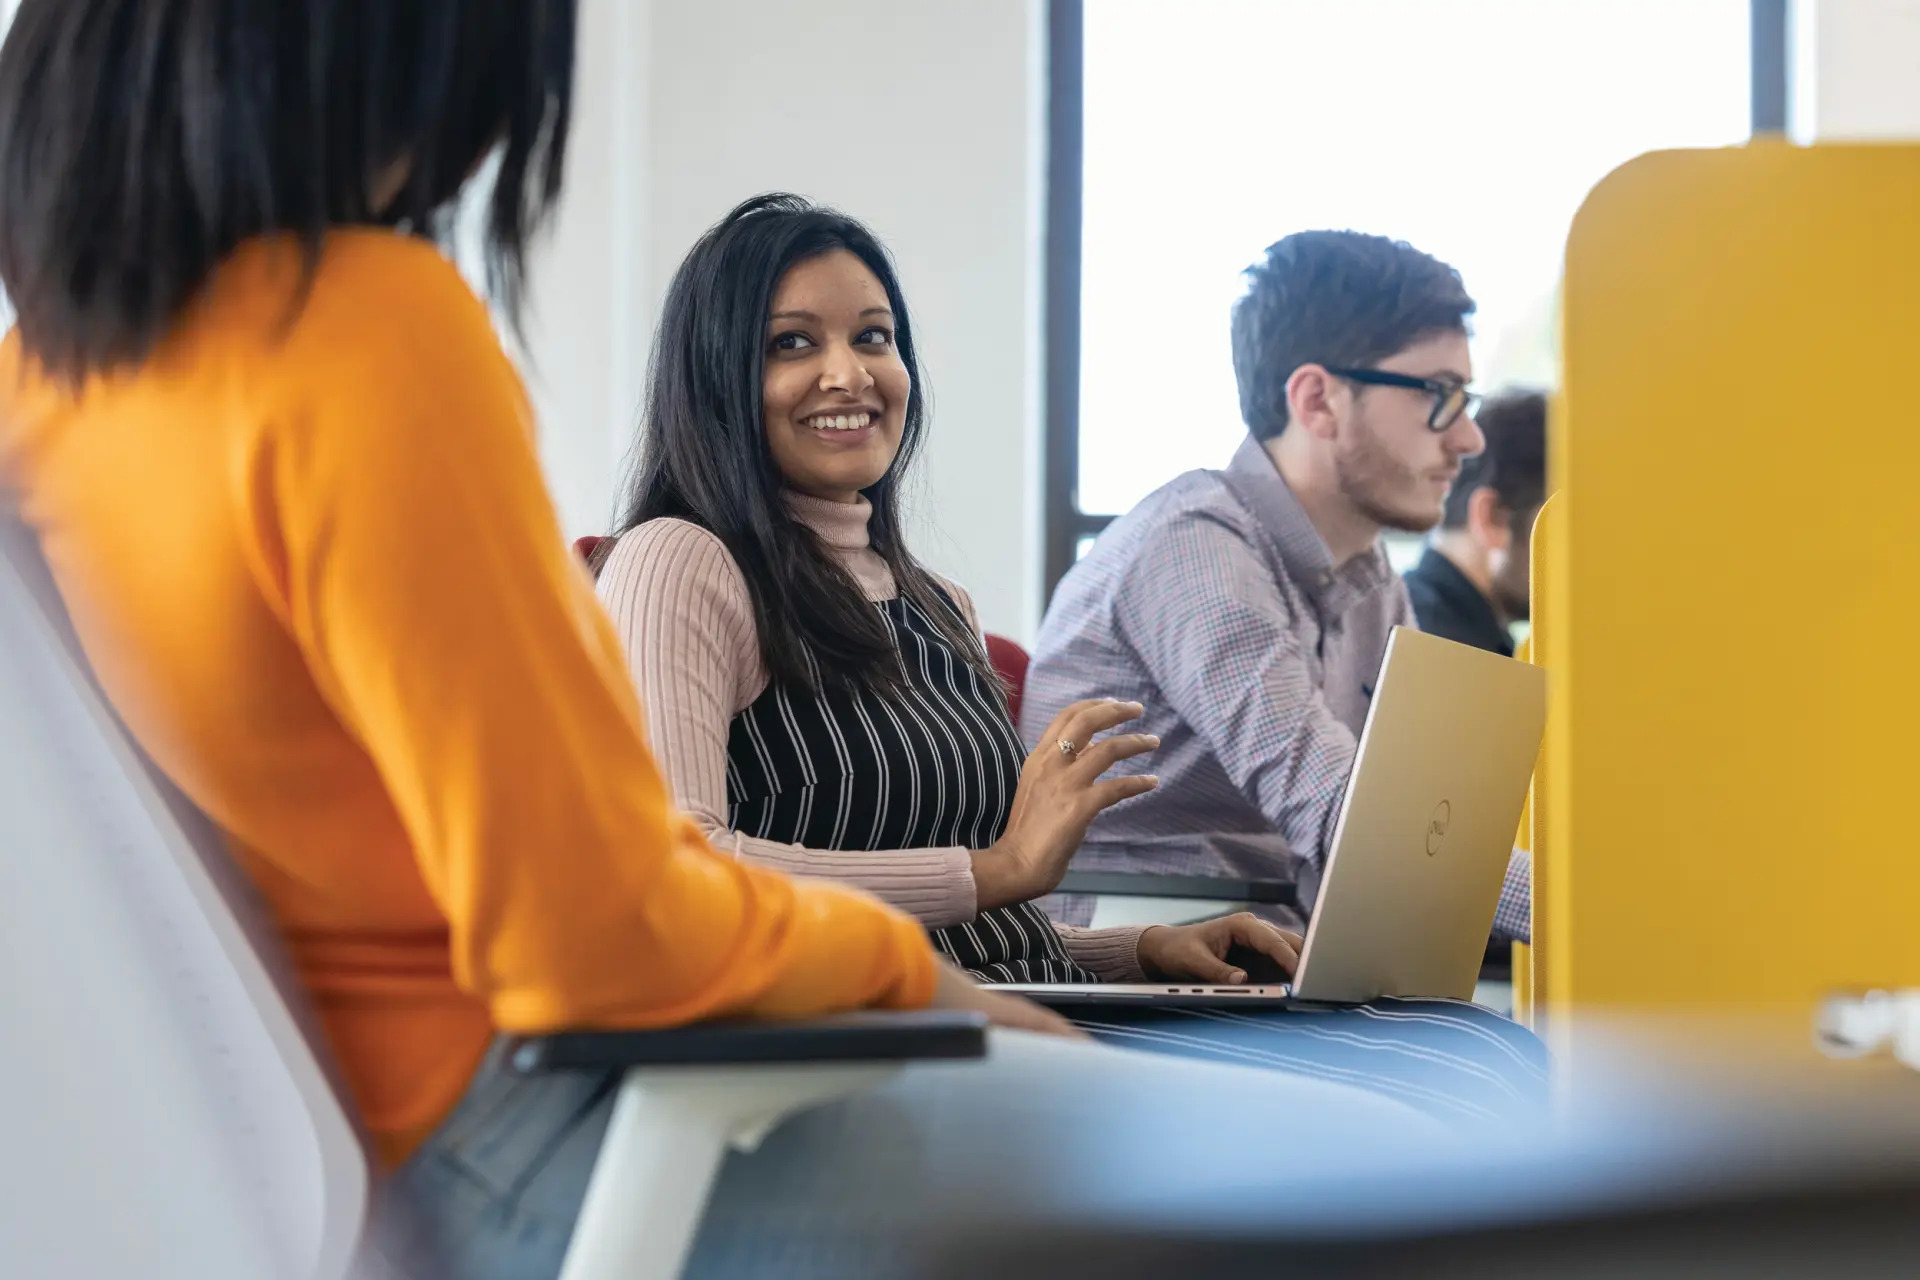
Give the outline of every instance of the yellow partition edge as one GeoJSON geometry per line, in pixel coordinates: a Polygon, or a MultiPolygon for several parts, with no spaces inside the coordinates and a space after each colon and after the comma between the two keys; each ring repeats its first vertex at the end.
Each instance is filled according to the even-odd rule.
{"type": "MultiPolygon", "coordinates": [[[[1565,593],[1558,574],[1558,533],[1568,501],[1567,495],[1552,488],[1556,478],[1550,477],[1550,496],[1536,518],[1531,539],[1531,582],[1532,618],[1528,659],[1548,671],[1547,729],[1527,802],[1528,844],[1532,857],[1532,944],[1530,948],[1532,1017],[1528,1025],[1538,1032],[1546,1031],[1555,988],[1552,981],[1556,941],[1565,942],[1568,904],[1562,888],[1570,882],[1563,846],[1556,846],[1552,827],[1554,766],[1563,749],[1566,717],[1561,683],[1551,661],[1553,639],[1566,610],[1565,593]]],[[[1549,402],[1549,431],[1565,411],[1557,393],[1549,402]]]]}
{"type": "MultiPolygon", "coordinates": [[[[1544,870],[1540,844],[1537,802],[1545,760],[1545,747],[1536,767],[1516,835],[1516,846],[1529,850],[1533,860],[1531,917],[1534,943],[1540,940],[1542,876],[1548,873],[1544,870]]],[[[1513,1014],[1516,1021],[1537,1031],[1541,1028],[1535,997],[1540,985],[1542,953],[1538,946],[1517,942],[1512,945],[1513,1014]]],[[[1537,603],[1543,598],[1546,557],[1543,551],[1543,527],[1549,523],[1557,499],[1550,497],[1537,515],[1531,538],[1531,594],[1537,603]]],[[[1538,664],[1538,641],[1541,609],[1536,604],[1528,636],[1516,646],[1515,660],[1538,664]]]]}
{"type": "Polygon", "coordinates": [[[1514,1020],[1524,1026],[1531,1028],[1535,1027],[1531,951],[1529,944],[1517,942],[1511,943],[1512,965],[1512,1003],[1514,1020]]]}

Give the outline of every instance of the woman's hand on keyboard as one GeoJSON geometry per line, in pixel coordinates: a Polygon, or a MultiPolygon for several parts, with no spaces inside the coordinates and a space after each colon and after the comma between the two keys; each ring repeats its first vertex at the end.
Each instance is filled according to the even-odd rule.
{"type": "Polygon", "coordinates": [[[1300,935],[1282,930],[1250,913],[1245,912],[1189,925],[1151,927],[1141,934],[1137,955],[1141,967],[1151,979],[1189,980],[1230,985],[1246,984],[1248,973],[1228,960],[1230,950],[1242,947],[1272,960],[1289,975],[1295,971],[1303,941],[1300,935]]]}

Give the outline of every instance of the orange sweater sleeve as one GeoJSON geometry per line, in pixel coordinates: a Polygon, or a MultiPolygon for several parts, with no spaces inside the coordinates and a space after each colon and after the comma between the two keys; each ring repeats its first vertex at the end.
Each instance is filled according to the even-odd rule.
{"type": "Polygon", "coordinates": [[[935,963],[922,928],[852,889],[798,882],[713,853],[671,800],[646,747],[640,708],[610,623],[566,549],[538,465],[524,394],[481,305],[451,268],[418,246],[400,244],[357,266],[330,253],[274,385],[255,390],[267,401],[238,471],[262,583],[281,608],[329,704],[373,759],[449,926],[454,979],[487,1003],[499,1028],[526,1033],[568,1026],[658,1026],[725,1014],[799,1016],[863,1006],[916,1007],[931,999],[935,963]]]}

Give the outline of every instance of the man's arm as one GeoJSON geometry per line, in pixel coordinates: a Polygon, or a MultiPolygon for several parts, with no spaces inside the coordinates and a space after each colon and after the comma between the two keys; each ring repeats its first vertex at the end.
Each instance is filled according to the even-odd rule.
{"type": "Polygon", "coordinates": [[[1516,848],[1511,853],[1491,932],[1496,939],[1525,942],[1531,942],[1531,855],[1527,850],[1516,848]]]}
{"type": "Polygon", "coordinates": [[[1295,852],[1318,865],[1326,850],[1357,747],[1354,735],[1330,710],[1295,634],[1293,613],[1256,548],[1237,530],[1209,513],[1192,513],[1166,524],[1149,538],[1119,584],[1115,601],[1116,626],[1174,709],[1211,750],[1230,779],[1273,824],[1295,852]]]}

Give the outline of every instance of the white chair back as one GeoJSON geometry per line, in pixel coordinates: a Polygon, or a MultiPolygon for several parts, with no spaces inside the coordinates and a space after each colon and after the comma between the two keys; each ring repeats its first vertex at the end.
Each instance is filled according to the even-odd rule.
{"type": "Polygon", "coordinates": [[[122,1275],[184,1280],[337,1280],[352,1273],[366,1214],[369,1176],[364,1148],[303,1028],[274,978],[275,962],[246,931],[247,912],[203,850],[198,850],[77,659],[35,541],[15,517],[0,509],[0,1273],[14,1280],[122,1275]]]}

